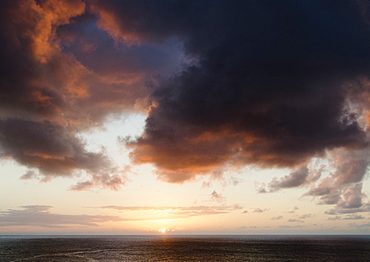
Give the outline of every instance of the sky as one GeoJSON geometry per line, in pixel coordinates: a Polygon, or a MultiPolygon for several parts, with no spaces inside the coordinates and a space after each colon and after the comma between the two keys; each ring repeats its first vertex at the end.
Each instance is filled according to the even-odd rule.
{"type": "Polygon", "coordinates": [[[233,1],[219,0],[121,0],[6,0],[0,4],[0,234],[241,234],[370,234],[370,183],[369,179],[370,149],[370,2],[366,0],[258,0],[233,1]]]}

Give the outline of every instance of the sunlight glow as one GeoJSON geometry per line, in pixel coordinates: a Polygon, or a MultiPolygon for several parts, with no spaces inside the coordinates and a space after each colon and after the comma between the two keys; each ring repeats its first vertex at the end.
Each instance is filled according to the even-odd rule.
{"type": "Polygon", "coordinates": [[[162,229],[157,230],[162,233],[167,233],[165,232],[170,231],[166,228],[162,228],[162,229]]]}

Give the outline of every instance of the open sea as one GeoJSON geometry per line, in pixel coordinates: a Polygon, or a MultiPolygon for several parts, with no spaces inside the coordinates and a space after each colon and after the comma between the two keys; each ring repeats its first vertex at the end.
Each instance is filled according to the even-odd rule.
{"type": "Polygon", "coordinates": [[[0,236],[0,262],[22,261],[35,262],[56,262],[67,261],[71,262],[94,261],[110,262],[119,261],[237,261],[282,261],[286,262],[293,261],[357,261],[370,261],[370,236],[174,236],[165,235],[161,236],[0,236]]]}

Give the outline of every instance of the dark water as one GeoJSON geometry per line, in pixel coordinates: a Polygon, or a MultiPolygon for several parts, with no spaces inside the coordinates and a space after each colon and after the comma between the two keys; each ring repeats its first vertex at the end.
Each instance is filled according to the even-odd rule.
{"type": "Polygon", "coordinates": [[[335,261],[370,261],[370,236],[298,236],[185,236],[86,236],[64,236],[42,237],[0,236],[0,261],[58,262],[63,261],[77,262],[88,261],[102,261],[106,262],[121,261],[244,261],[335,261]]]}

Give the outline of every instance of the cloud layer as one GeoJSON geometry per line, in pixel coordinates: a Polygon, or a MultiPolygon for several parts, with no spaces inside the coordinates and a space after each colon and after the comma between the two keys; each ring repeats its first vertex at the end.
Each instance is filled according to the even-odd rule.
{"type": "Polygon", "coordinates": [[[240,205],[236,204],[234,205],[207,206],[193,206],[187,207],[165,206],[159,207],[137,206],[117,206],[113,205],[109,206],[102,206],[101,208],[109,209],[113,209],[121,211],[145,211],[150,212],[154,215],[151,217],[147,217],[146,220],[167,219],[180,219],[187,218],[195,216],[216,215],[221,214],[226,214],[231,212],[235,210],[241,210],[242,208],[240,205]]]}
{"type": "MultiPolygon", "coordinates": [[[[125,173],[102,152],[90,152],[79,134],[98,126],[103,126],[108,116],[139,111],[147,114],[145,130],[139,138],[125,138],[126,145],[132,149],[131,158],[134,164],[150,163],[156,165],[160,180],[179,184],[200,175],[221,173],[227,167],[236,168],[251,164],[263,167],[288,167],[294,169],[288,176],[274,179],[264,190],[268,191],[312,185],[307,195],[318,197],[322,203],[337,204],[337,208],[360,208],[363,204],[360,184],[364,177],[369,163],[369,101],[370,39],[367,1],[332,0],[326,1],[277,1],[270,0],[233,2],[217,0],[156,1],[72,0],[16,0],[3,3],[0,12],[0,36],[2,43],[0,53],[0,156],[11,158],[31,169],[22,178],[40,177],[45,180],[58,176],[72,176],[85,172],[90,179],[79,183],[72,188],[79,191],[96,185],[117,189],[126,182],[125,173]],[[312,159],[327,157],[334,170],[328,179],[320,179],[320,172],[312,172],[308,167],[312,159]]],[[[223,197],[214,191],[213,200],[222,201],[223,197]]]]}

